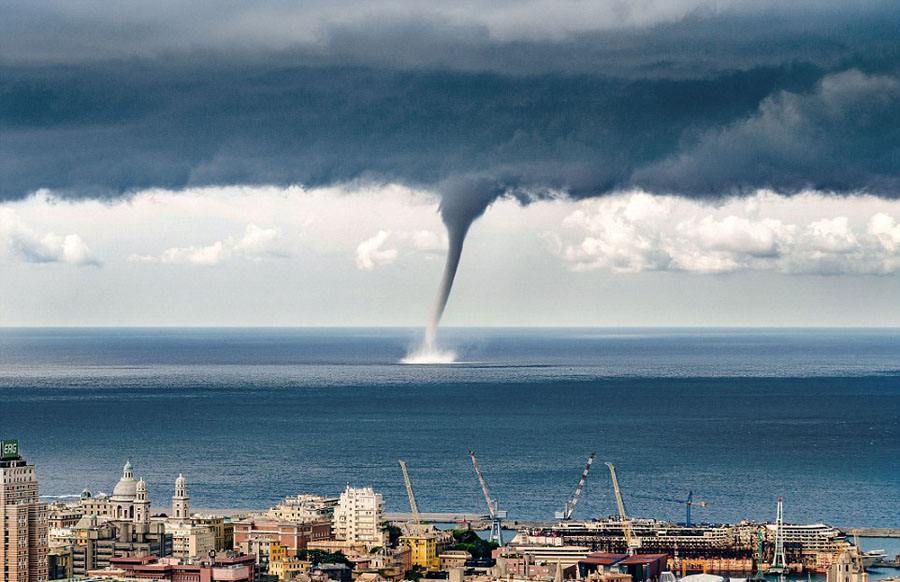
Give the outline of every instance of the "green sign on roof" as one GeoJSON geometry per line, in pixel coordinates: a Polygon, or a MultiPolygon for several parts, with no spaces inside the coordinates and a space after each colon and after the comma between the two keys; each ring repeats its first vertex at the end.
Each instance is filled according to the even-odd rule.
{"type": "Polygon", "coordinates": [[[10,460],[19,458],[18,445],[18,441],[14,439],[4,440],[0,441],[0,460],[10,460]]]}

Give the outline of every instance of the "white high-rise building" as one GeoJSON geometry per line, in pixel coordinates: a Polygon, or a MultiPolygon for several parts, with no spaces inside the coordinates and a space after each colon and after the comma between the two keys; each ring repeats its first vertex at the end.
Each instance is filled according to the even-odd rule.
{"type": "Polygon", "coordinates": [[[384,546],[384,533],[382,529],[383,517],[383,499],[381,493],[375,493],[371,487],[354,488],[349,486],[341,493],[338,503],[334,511],[333,524],[334,534],[337,540],[364,544],[368,547],[384,546]]]}

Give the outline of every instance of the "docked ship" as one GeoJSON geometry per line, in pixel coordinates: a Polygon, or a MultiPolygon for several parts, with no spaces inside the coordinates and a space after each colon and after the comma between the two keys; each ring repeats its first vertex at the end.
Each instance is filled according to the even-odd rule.
{"type": "MultiPolygon", "coordinates": [[[[747,572],[765,568],[767,564],[757,564],[757,539],[762,536],[766,559],[771,558],[774,547],[777,525],[773,524],[744,521],[734,524],[704,524],[687,526],[653,519],[630,519],[631,528],[641,553],[666,553],[673,562],[684,562],[689,565],[688,570],[699,569],[747,572]]],[[[513,542],[519,544],[557,546],[579,546],[602,552],[623,553],[628,551],[621,522],[617,517],[589,521],[562,521],[552,526],[520,531],[513,542]]],[[[786,560],[795,570],[824,571],[837,553],[850,546],[844,533],[833,527],[820,523],[816,524],[782,524],[786,560]]]]}

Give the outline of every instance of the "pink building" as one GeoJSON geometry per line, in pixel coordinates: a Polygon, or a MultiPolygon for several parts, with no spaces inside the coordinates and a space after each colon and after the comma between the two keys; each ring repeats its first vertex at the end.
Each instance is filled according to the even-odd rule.
{"type": "Polygon", "coordinates": [[[326,540],[331,539],[332,528],[330,522],[326,521],[303,523],[277,520],[266,518],[250,518],[234,522],[234,548],[239,550],[245,547],[267,546],[273,542],[277,542],[284,546],[289,552],[295,552],[306,548],[309,542],[326,540]]]}
{"type": "Polygon", "coordinates": [[[97,571],[91,573],[118,578],[132,578],[152,580],[163,580],[173,582],[253,582],[255,559],[251,556],[240,556],[216,558],[211,562],[205,562],[198,564],[179,564],[172,560],[158,560],[151,556],[136,556],[132,557],[113,558],[110,560],[111,566],[109,571],[97,571]]]}

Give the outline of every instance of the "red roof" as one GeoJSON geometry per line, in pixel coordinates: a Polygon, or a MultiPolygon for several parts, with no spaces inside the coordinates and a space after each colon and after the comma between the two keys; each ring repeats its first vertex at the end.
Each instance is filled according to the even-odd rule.
{"type": "Polygon", "coordinates": [[[579,562],[582,563],[607,566],[615,564],[628,557],[624,554],[616,554],[600,552],[592,552],[579,562]]]}
{"type": "Polygon", "coordinates": [[[109,560],[111,564],[136,564],[140,565],[147,564],[157,561],[157,557],[150,555],[139,555],[135,556],[111,557],[109,560]]]}
{"type": "Polygon", "coordinates": [[[668,558],[668,554],[637,554],[626,558],[619,565],[630,565],[634,564],[638,565],[649,564],[659,560],[664,560],[668,558]]]}

